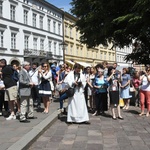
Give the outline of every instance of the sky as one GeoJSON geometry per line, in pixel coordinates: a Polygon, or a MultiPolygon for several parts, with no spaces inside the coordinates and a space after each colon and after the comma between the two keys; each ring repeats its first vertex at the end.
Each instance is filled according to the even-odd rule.
{"type": "Polygon", "coordinates": [[[65,11],[69,12],[69,10],[71,7],[71,5],[69,3],[73,0],[47,0],[48,2],[54,5],[59,8],[64,8],[64,12],[65,11]]]}

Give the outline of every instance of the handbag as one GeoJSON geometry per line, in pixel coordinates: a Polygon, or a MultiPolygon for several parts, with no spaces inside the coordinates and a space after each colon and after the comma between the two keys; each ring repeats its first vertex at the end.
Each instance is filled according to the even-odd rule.
{"type": "Polygon", "coordinates": [[[66,90],[66,93],[67,97],[73,97],[75,92],[75,88],[68,88],[68,90],[66,90]]]}
{"type": "Polygon", "coordinates": [[[130,92],[135,92],[135,88],[134,87],[130,87],[130,92]]]}

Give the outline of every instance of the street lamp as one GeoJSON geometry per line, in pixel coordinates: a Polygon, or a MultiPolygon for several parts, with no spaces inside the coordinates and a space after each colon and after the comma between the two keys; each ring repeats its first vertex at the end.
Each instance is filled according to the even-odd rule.
{"type": "Polygon", "coordinates": [[[65,64],[65,50],[68,44],[64,41],[61,43],[60,42],[60,46],[62,46],[63,54],[63,61],[65,64]]]}

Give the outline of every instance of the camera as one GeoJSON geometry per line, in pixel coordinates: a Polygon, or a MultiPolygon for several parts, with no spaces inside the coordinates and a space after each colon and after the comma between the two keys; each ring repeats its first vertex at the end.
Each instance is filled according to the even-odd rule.
{"type": "Polygon", "coordinates": [[[78,82],[78,86],[82,86],[82,82],[78,82]]]}

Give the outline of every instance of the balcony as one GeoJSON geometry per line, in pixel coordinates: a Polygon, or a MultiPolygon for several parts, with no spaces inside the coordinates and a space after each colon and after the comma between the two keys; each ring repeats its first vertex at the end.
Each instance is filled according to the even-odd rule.
{"type": "Polygon", "coordinates": [[[48,58],[52,58],[52,53],[51,52],[47,52],[43,50],[27,49],[25,49],[24,52],[24,57],[29,57],[36,58],[34,57],[42,58],[46,58],[44,57],[48,58]]]}

